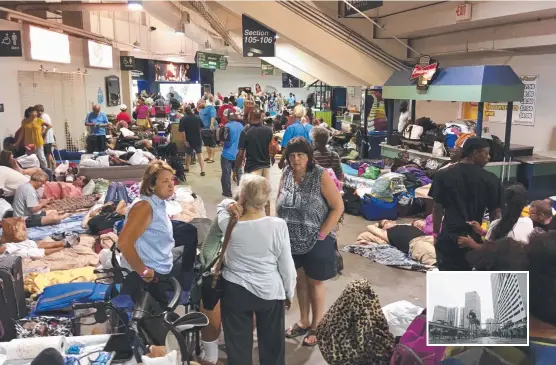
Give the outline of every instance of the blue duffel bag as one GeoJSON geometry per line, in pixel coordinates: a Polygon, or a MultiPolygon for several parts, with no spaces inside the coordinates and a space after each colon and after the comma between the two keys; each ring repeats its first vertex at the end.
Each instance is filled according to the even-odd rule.
{"type": "Polygon", "coordinates": [[[374,197],[373,196],[365,195],[361,200],[360,211],[361,215],[366,219],[372,221],[376,221],[384,219],[392,220],[396,220],[398,216],[398,198],[395,196],[393,202],[387,202],[374,197]]]}
{"type": "Polygon", "coordinates": [[[119,285],[113,285],[90,282],[79,283],[74,283],[56,284],[45,288],[38,300],[32,315],[43,315],[50,312],[68,312],[72,311],[72,305],[76,303],[87,303],[110,300],[119,294],[119,285]]]}

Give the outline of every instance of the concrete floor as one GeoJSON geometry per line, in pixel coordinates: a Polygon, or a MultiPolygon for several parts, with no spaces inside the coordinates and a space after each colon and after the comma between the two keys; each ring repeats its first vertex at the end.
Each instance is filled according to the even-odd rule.
{"type": "MultiPolygon", "coordinates": [[[[356,279],[365,278],[371,281],[376,292],[379,296],[382,306],[401,300],[406,300],[422,307],[426,305],[425,274],[423,273],[392,268],[377,264],[367,259],[354,254],[341,252],[344,259],[344,269],[343,274],[328,282],[328,288],[326,302],[326,308],[330,307],[338,297],[348,283],[356,279]]],[[[216,163],[206,165],[206,176],[200,177],[200,168],[198,164],[191,166],[191,170],[187,175],[187,185],[191,186],[194,192],[203,198],[208,217],[214,219],[216,212],[216,205],[222,201],[220,178],[221,174],[220,163],[220,153],[218,150],[216,163]]],[[[297,340],[287,340],[286,351],[286,365],[321,365],[325,363],[317,347],[311,349],[301,346],[301,339],[297,340]]],[[[365,226],[370,223],[361,217],[357,217],[346,214],[338,235],[338,244],[340,248],[355,242],[357,236],[364,231],[365,226]]],[[[276,165],[271,169],[272,196],[276,196],[281,171],[276,165]]],[[[295,300],[286,316],[286,325],[295,323],[299,318],[299,309],[295,300]]],[[[275,201],[271,200],[272,211],[275,215],[274,205],[275,201]]],[[[225,361],[225,353],[222,351],[222,360],[225,361]]],[[[258,358],[256,348],[253,357],[258,358]]],[[[258,359],[253,363],[258,365],[258,359]]]]}

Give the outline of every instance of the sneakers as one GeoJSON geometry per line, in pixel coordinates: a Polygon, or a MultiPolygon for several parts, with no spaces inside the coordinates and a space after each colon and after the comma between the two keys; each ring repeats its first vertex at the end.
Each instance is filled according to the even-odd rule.
{"type": "Polygon", "coordinates": [[[80,235],[74,232],[69,232],[71,233],[66,234],[63,240],[64,244],[64,247],[68,248],[72,247],[78,243],[80,242],[80,235]]]}

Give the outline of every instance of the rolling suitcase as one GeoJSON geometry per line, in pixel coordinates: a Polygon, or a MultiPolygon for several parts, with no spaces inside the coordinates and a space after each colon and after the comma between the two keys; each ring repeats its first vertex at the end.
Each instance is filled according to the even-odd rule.
{"type": "Polygon", "coordinates": [[[23,279],[22,261],[21,257],[0,257],[0,320],[1,324],[0,329],[0,342],[10,341],[16,337],[15,320],[25,317],[28,313],[25,298],[23,279]]]}

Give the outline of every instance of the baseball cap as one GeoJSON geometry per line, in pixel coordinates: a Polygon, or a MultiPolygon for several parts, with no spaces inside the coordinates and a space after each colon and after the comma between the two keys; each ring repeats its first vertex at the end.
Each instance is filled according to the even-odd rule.
{"type": "Polygon", "coordinates": [[[462,147],[462,156],[465,157],[470,156],[475,150],[485,148],[490,148],[490,144],[489,143],[486,139],[478,137],[471,137],[466,140],[465,141],[462,147]]]}
{"type": "Polygon", "coordinates": [[[127,109],[127,105],[125,104],[121,104],[120,106],[120,110],[126,110],[127,109]]]}

